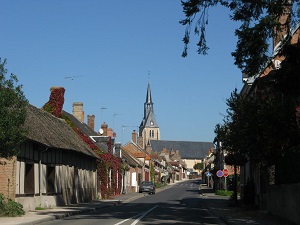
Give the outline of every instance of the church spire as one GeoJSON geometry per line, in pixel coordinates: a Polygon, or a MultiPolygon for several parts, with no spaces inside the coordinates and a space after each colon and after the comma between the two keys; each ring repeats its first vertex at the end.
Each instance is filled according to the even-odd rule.
{"type": "Polygon", "coordinates": [[[153,104],[152,101],[151,92],[150,85],[150,81],[148,81],[147,93],[146,98],[146,104],[153,104]]]}
{"type": "Polygon", "coordinates": [[[160,134],[159,127],[156,121],[152,99],[150,85],[150,81],[148,81],[147,91],[146,96],[146,100],[144,104],[144,116],[141,123],[139,127],[139,136],[143,138],[143,141],[144,145],[148,145],[149,140],[160,140],[160,134]]]}
{"type": "Polygon", "coordinates": [[[148,118],[150,114],[154,113],[154,109],[151,95],[150,82],[151,81],[148,81],[148,85],[147,89],[146,100],[144,104],[144,119],[147,120],[147,118],[148,118]]]}

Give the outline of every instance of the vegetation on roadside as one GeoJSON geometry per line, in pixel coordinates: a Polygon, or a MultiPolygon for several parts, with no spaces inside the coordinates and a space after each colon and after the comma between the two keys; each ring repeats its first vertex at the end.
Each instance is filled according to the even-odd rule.
{"type": "Polygon", "coordinates": [[[4,195],[0,193],[0,217],[12,217],[21,216],[25,214],[24,209],[23,211],[23,207],[21,204],[14,201],[10,199],[7,199],[4,195]]]}
{"type": "Polygon", "coordinates": [[[233,195],[233,191],[223,190],[216,190],[215,194],[216,192],[216,195],[225,196],[232,196],[233,195]]]}
{"type": "Polygon", "coordinates": [[[26,116],[26,108],[28,101],[25,96],[22,90],[22,85],[19,86],[17,76],[11,73],[8,77],[7,75],[8,71],[5,67],[6,63],[6,59],[2,60],[0,59],[0,118],[1,116],[0,125],[0,157],[9,158],[15,156],[19,153],[19,146],[26,138],[27,133],[27,129],[23,126],[25,122],[26,116]]]}

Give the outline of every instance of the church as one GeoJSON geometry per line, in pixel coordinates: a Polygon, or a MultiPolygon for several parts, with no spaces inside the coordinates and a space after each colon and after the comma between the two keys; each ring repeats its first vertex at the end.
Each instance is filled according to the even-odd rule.
{"type": "Polygon", "coordinates": [[[184,141],[162,140],[160,138],[160,131],[159,126],[155,117],[154,110],[154,106],[151,94],[150,81],[148,81],[146,96],[146,100],[144,104],[144,115],[141,123],[139,127],[138,138],[138,145],[144,149],[149,150],[155,152],[160,152],[164,149],[171,151],[179,152],[181,158],[187,166],[187,170],[194,171],[193,166],[199,162],[203,162],[210,153],[213,152],[214,147],[213,142],[206,142],[184,141]]]}

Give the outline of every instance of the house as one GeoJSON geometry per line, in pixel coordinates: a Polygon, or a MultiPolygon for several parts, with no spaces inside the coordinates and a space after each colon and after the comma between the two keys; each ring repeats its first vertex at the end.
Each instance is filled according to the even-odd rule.
{"type": "Polygon", "coordinates": [[[125,194],[129,193],[136,192],[138,191],[138,187],[140,184],[142,180],[143,168],[143,162],[136,158],[124,149],[121,146],[120,156],[122,159],[124,168],[123,171],[123,176],[122,193],[125,194]]]}
{"type": "Polygon", "coordinates": [[[56,117],[47,112],[32,105],[28,105],[25,125],[28,129],[27,140],[20,145],[20,154],[12,159],[1,159],[0,162],[1,171],[0,176],[1,181],[0,192],[6,196],[23,205],[25,211],[33,210],[37,207],[43,207],[47,208],[59,205],[66,205],[74,203],[89,201],[96,198],[96,179],[97,175],[96,166],[97,155],[93,152],[64,120],[56,117]]]}
{"type": "Polygon", "coordinates": [[[138,188],[142,181],[150,181],[150,165],[151,167],[150,160],[150,156],[148,152],[131,140],[131,141],[127,143],[121,147],[123,154],[126,153],[135,158],[139,163],[142,167],[143,168],[138,167],[137,169],[138,169],[137,174],[131,174],[132,178],[131,179],[133,182],[136,177],[136,183],[134,182],[136,190],[138,190],[138,188]]]}
{"type": "MultiPolygon", "coordinates": [[[[300,198],[299,194],[300,184],[298,179],[293,179],[297,181],[287,183],[283,180],[288,180],[288,178],[295,177],[296,170],[295,169],[299,161],[299,154],[287,159],[281,158],[281,161],[271,167],[267,168],[266,175],[263,175],[259,168],[259,166],[249,160],[245,165],[241,167],[241,176],[240,180],[241,186],[241,197],[246,200],[246,194],[252,193],[256,205],[262,209],[267,211],[272,214],[288,219],[296,224],[300,224],[299,207],[300,198]],[[275,184],[274,180],[274,176],[270,173],[275,170],[275,176],[280,176],[280,174],[282,178],[280,183],[275,184]],[[283,163],[286,166],[282,166],[283,163]]],[[[271,76],[273,72],[280,68],[281,64],[285,59],[280,54],[287,44],[299,45],[300,29],[300,23],[298,23],[295,28],[291,29],[286,33],[281,34],[280,37],[274,37],[274,49],[270,60],[265,64],[265,68],[255,76],[244,80],[244,85],[240,93],[245,96],[255,94],[261,84],[261,80],[265,79],[266,77],[271,76]]]]}
{"type": "Polygon", "coordinates": [[[207,156],[214,148],[214,146],[212,142],[205,142],[183,141],[179,141],[159,140],[150,140],[150,144],[149,148],[151,148],[153,152],[159,152],[166,148],[167,150],[178,151],[180,152],[180,156],[182,160],[186,165],[186,170],[188,171],[195,172],[197,171],[193,168],[195,164],[200,163],[205,161],[207,156]]]}

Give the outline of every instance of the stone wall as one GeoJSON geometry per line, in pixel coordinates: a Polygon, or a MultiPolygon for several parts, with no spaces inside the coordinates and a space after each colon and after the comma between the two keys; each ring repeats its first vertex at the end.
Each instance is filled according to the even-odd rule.
{"type": "Polygon", "coordinates": [[[300,209],[300,183],[296,183],[298,184],[294,184],[274,185],[270,186],[267,191],[266,197],[267,207],[266,205],[267,210],[269,213],[283,218],[292,222],[296,224],[300,224],[300,213],[299,215],[300,209]]]}

